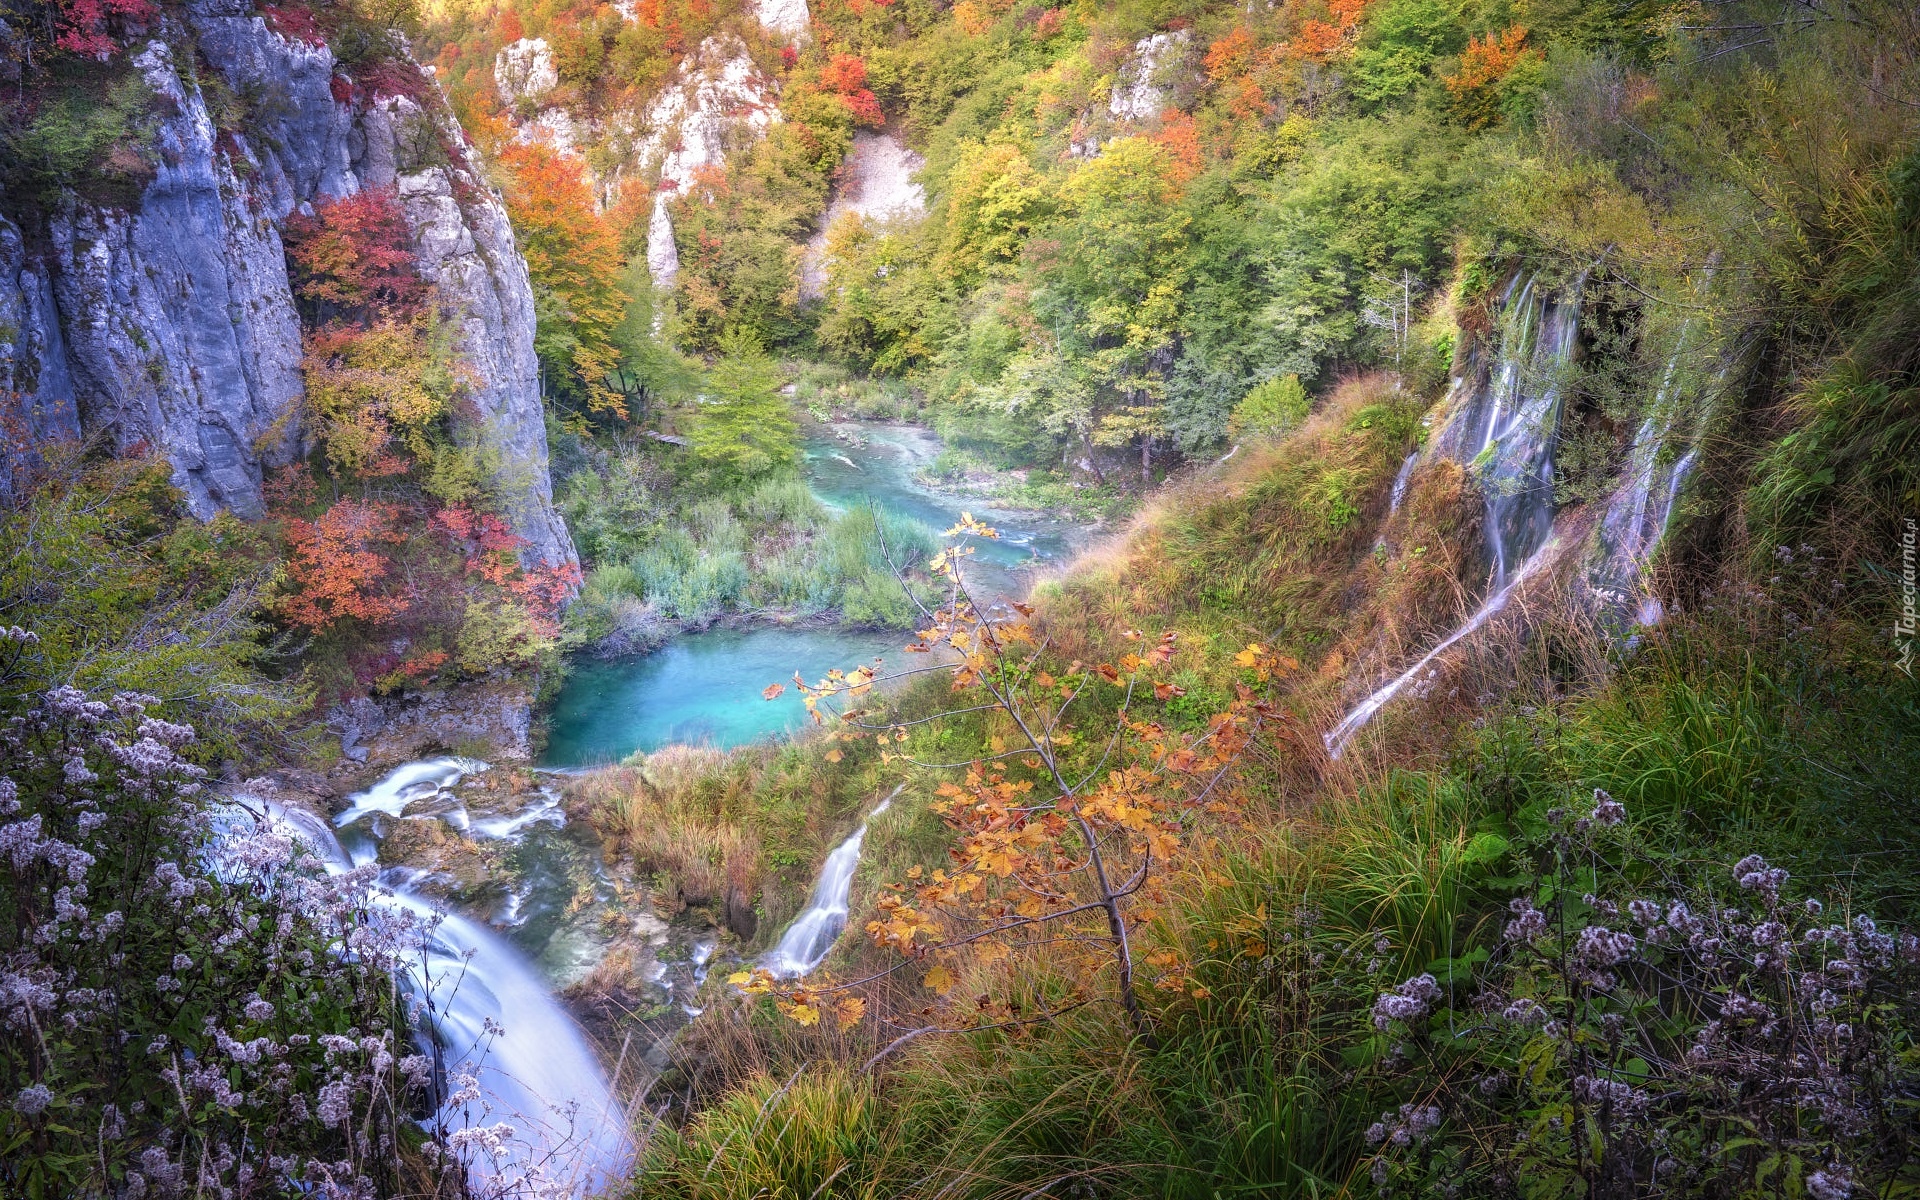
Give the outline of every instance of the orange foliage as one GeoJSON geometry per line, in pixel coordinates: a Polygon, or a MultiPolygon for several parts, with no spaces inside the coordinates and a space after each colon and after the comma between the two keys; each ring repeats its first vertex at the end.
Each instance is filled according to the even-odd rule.
{"type": "Polygon", "coordinates": [[[1294,54],[1305,59],[1325,58],[1342,48],[1345,43],[1344,32],[1341,27],[1319,20],[1308,20],[1302,27],[1299,34],[1290,45],[1294,54]]]}
{"type": "Polygon", "coordinates": [[[1210,79],[1220,82],[1245,72],[1251,64],[1255,44],[1251,33],[1242,25],[1211,45],[1205,58],[1205,69],[1210,79]]]}
{"type": "Polygon", "coordinates": [[[838,95],[855,123],[877,128],[885,124],[885,117],[873,92],[866,87],[867,66],[859,56],[850,54],[835,54],[821,72],[821,84],[823,88],[838,95]]]}
{"type": "MultiPolygon", "coordinates": [[[[1152,922],[1165,876],[1177,870],[1202,819],[1239,825],[1245,796],[1230,772],[1254,748],[1281,749],[1296,736],[1289,717],[1265,696],[1267,683],[1299,669],[1299,662],[1252,643],[1233,657],[1245,680],[1202,730],[1180,732],[1134,710],[1148,692],[1163,703],[1185,694],[1170,678],[1176,638],[1171,630],[1155,640],[1131,629],[1121,635],[1138,649],[1093,667],[1076,660],[1058,677],[1043,669],[1031,608],[1016,603],[1007,617],[984,619],[966,599],[959,566],[973,546],[952,543],[932,558],[928,569],[953,580],[953,607],[937,610],[908,652],[948,651],[953,692],[965,694],[956,711],[1000,709],[1014,733],[990,738],[991,757],[968,764],[962,778],[941,780],[928,807],[954,831],[945,866],[929,872],[917,865],[878,892],[866,930],[875,944],[903,955],[937,1003],[921,1011],[937,1029],[996,1027],[1020,1019],[1012,999],[979,992],[947,1000],[970,964],[989,966],[1043,946],[1048,968],[1084,980],[1108,975],[1136,1035],[1149,1031],[1137,985],[1206,997],[1177,952],[1161,951],[1138,961],[1123,931],[1152,922]],[[1118,688],[1117,712],[1086,732],[1069,731],[1062,717],[1084,693],[1118,688]],[[1100,767],[1082,776],[1063,767],[1081,737],[1104,744],[1100,767]]],[[[870,665],[845,672],[835,669],[814,686],[793,676],[814,719],[838,718],[826,736],[835,741],[876,740],[882,764],[931,767],[900,747],[911,736],[864,700],[881,680],[870,665]]],[[[786,1017],[808,1026],[830,1012],[844,1028],[860,1022],[866,1010],[850,992],[867,981],[784,983],[765,969],[748,968],[728,978],[750,995],[769,995],[786,1017]]],[[[999,534],[964,513],[950,534],[991,539],[999,534]]]]}
{"type": "Polygon", "coordinates": [[[606,221],[619,238],[623,252],[630,255],[644,246],[653,202],[653,190],[642,178],[631,176],[620,181],[618,195],[606,212],[606,221]]]}
{"type": "Polygon", "coordinates": [[[1270,107],[1265,94],[1253,77],[1242,77],[1230,85],[1228,108],[1230,115],[1243,120],[1259,120],[1267,115],[1270,107]]]}
{"type": "Polygon", "coordinates": [[[1478,128],[1493,122],[1499,115],[1499,84],[1520,64],[1537,53],[1524,47],[1528,32],[1527,27],[1516,25],[1497,36],[1473,37],[1462,55],[1458,72],[1442,80],[1453,97],[1454,109],[1470,128],[1478,128]]]}
{"type": "Polygon", "coordinates": [[[393,528],[394,510],[387,504],[340,499],[314,522],[288,517],[285,527],[290,552],[286,567],[292,586],[279,602],[279,611],[290,622],[317,634],[340,620],[382,621],[405,611],[405,598],[379,595],[372,590],[387,574],[388,562],[380,547],[405,540],[393,528]]]}
{"type": "Polygon", "coordinates": [[[1178,110],[1171,110],[1163,120],[1161,128],[1152,135],[1152,140],[1168,150],[1169,162],[1167,173],[1168,181],[1176,185],[1183,185],[1201,173],[1204,165],[1196,124],[1191,116],[1178,110]]]}
{"type": "Polygon", "coordinates": [[[525,37],[523,26],[516,12],[511,7],[503,7],[499,12],[497,37],[503,45],[518,41],[525,37]]]}
{"type": "Polygon", "coordinates": [[[450,506],[435,513],[431,521],[435,531],[449,537],[463,557],[465,572],[514,596],[523,602],[534,631],[540,637],[556,636],[564,606],[578,591],[583,577],[577,566],[526,568],[521,564],[520,555],[529,542],[514,532],[504,518],[492,513],[482,513],[460,506],[450,506]]]}
{"type": "Polygon", "coordinates": [[[984,10],[972,0],[958,0],[952,10],[956,23],[965,35],[976,38],[991,29],[994,23],[994,16],[984,10]]]}
{"type": "Polygon", "coordinates": [[[609,339],[625,314],[625,298],[617,285],[626,261],[615,229],[597,212],[577,162],[542,145],[513,142],[502,147],[500,160],[510,173],[504,195],[532,280],[561,299],[571,317],[578,342],[572,363],[586,392],[588,411],[626,417],[625,402],[605,384],[617,356],[609,339]]]}
{"type": "Polygon", "coordinates": [[[1523,48],[1528,32],[1527,27],[1515,25],[1497,37],[1490,34],[1483,38],[1473,37],[1462,56],[1459,72],[1445,79],[1447,89],[1457,95],[1503,79],[1529,52],[1523,48]]]}
{"type": "Polygon", "coordinates": [[[1358,23],[1368,0],[1329,0],[1328,6],[1342,29],[1349,29],[1358,23]]]}

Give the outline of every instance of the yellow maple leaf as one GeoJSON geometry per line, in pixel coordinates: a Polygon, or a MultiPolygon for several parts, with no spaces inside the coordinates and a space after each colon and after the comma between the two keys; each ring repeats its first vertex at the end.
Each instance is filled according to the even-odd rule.
{"type": "Polygon", "coordinates": [[[820,1016],[819,1008],[807,1003],[796,1003],[788,1011],[788,1016],[797,1023],[804,1026],[812,1026],[818,1023],[820,1016]]]}
{"type": "Polygon", "coordinates": [[[841,750],[837,749],[831,749],[823,756],[829,763],[837,763],[843,760],[844,756],[841,750]]]}
{"type": "Polygon", "coordinates": [[[927,972],[922,981],[924,986],[942,996],[946,995],[958,983],[957,979],[947,967],[937,964],[927,972]]]}
{"type": "Polygon", "coordinates": [[[859,997],[844,997],[837,1001],[834,1007],[836,1019],[841,1029],[847,1029],[859,1023],[865,1015],[866,1003],[864,999],[859,997]]]}

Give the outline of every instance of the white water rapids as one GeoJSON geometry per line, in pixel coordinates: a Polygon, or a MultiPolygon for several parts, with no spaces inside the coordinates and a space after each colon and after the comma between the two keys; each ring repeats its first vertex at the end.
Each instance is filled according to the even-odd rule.
{"type": "MultiPolygon", "coordinates": [[[[439,920],[426,949],[424,970],[409,973],[412,987],[423,987],[449,1076],[465,1069],[478,1079],[479,1100],[443,1108],[438,1119],[448,1131],[507,1123],[516,1133],[499,1159],[472,1162],[469,1179],[478,1197],[531,1194],[538,1185],[577,1197],[602,1193],[627,1178],[635,1158],[627,1118],[586,1038],[521,954],[482,925],[407,890],[408,873],[396,868],[382,874],[395,909],[439,920]]],[[[410,804],[431,798],[466,773],[487,768],[474,760],[445,758],[406,764],[354,798],[336,821],[343,826],[375,812],[398,818],[410,804]]],[[[249,806],[263,805],[267,818],[310,845],[334,873],[359,865],[323,819],[299,810],[249,799],[249,806]]],[[[501,821],[506,834],[532,822],[501,821]]],[[[551,804],[537,807],[535,820],[547,819],[551,804]]]]}

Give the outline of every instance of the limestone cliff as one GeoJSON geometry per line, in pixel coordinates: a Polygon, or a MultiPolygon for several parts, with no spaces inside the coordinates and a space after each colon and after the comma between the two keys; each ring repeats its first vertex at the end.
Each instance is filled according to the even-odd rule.
{"type": "Polygon", "coordinates": [[[184,26],[169,25],[133,57],[158,111],[153,176],[129,211],[68,200],[49,218],[43,244],[27,245],[16,227],[0,217],[0,396],[14,394],[12,424],[26,429],[25,441],[100,432],[122,453],[143,445],[165,455],[196,516],[209,517],[222,507],[248,517],[263,514],[262,473],[303,453],[300,325],[288,279],[280,229],[291,214],[368,187],[396,188],[411,227],[421,269],[456,322],[471,384],[460,436],[484,439],[496,450],[495,493],[528,547],[527,559],[551,566],[578,561],[563,523],[553,509],[536,358],[532,291],[504,209],[442,107],[353,88],[326,46],[283,37],[241,0],[196,0],[184,26]],[[237,130],[216,128],[199,76],[210,67],[229,93],[247,98],[248,117],[237,130]]]}

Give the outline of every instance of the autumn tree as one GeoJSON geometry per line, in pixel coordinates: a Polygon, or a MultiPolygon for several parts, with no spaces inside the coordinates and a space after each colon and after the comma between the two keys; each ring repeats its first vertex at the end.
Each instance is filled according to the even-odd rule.
{"type": "Polygon", "coordinates": [[[433,455],[432,426],[446,411],[455,385],[446,350],[431,319],[424,313],[405,323],[387,317],[365,330],[333,325],[308,337],[304,364],[308,407],[334,475],[388,476],[404,472],[412,464],[395,454],[394,441],[417,458],[433,455]]]}
{"type": "Polygon", "coordinates": [[[1017,261],[1028,239],[1051,217],[1057,206],[1050,181],[1035,168],[1019,147],[1003,141],[987,145],[963,143],[955,149],[955,164],[947,176],[944,205],[936,212],[940,230],[932,267],[945,281],[972,286],[989,270],[1005,270],[1017,261]]]}
{"type": "Polygon", "coordinates": [[[872,698],[879,679],[871,667],[835,673],[810,686],[795,676],[809,709],[842,741],[876,738],[883,760],[942,774],[932,806],[953,832],[947,866],[928,872],[917,866],[882,891],[865,931],[901,960],[873,974],[846,982],[784,983],[762,969],[732,976],[748,993],[771,995],[789,1017],[809,1025],[828,1012],[850,1025],[865,1014],[862,988],[907,970],[940,1000],[921,1012],[928,1022],[905,1035],[1029,1023],[1102,999],[1118,1004],[1138,1038],[1153,1040],[1141,987],[1203,995],[1176,952],[1143,949],[1137,937],[1202,820],[1237,821],[1242,803],[1232,769],[1248,748],[1282,721],[1261,685],[1298,664],[1253,644],[1237,655],[1244,675],[1231,702],[1196,731],[1181,731],[1143,711],[1143,700],[1171,701],[1184,691],[1166,678],[1175,653],[1174,634],[1123,633],[1136,648],[1115,662],[1054,664],[1030,608],[1016,603],[997,616],[979,608],[965,584],[964,565],[976,541],[998,535],[966,514],[930,567],[946,584],[938,608],[920,608],[928,624],[907,651],[939,658],[931,669],[949,672],[956,705],[949,713],[891,722],[872,698]],[[1007,959],[1036,954],[1074,979],[1073,994],[1046,1001],[1011,994],[948,1001],[963,976],[980,983],[1007,959]],[[962,714],[989,714],[989,752],[953,770],[900,749],[916,726],[944,723],[962,714]]]}
{"type": "Polygon", "coordinates": [[[1516,25],[1499,34],[1472,38],[1461,56],[1458,72],[1442,79],[1451,97],[1451,110],[1469,129],[1478,129],[1497,123],[1518,91],[1536,77],[1540,56],[1526,45],[1528,28],[1516,25]]]}
{"type": "Polygon", "coordinates": [[[588,416],[627,417],[627,398],[616,391],[620,357],[613,338],[631,302],[622,285],[625,262],[616,230],[597,212],[577,162],[542,145],[512,142],[502,148],[499,158],[506,170],[505,201],[535,290],[537,322],[536,349],[546,373],[548,390],[588,416]]]}
{"type": "Polygon", "coordinates": [[[875,95],[867,86],[867,66],[863,59],[853,54],[834,54],[821,70],[821,86],[839,98],[856,124],[877,129],[885,124],[885,117],[875,95]]]}
{"type": "Polygon", "coordinates": [[[344,620],[376,623],[396,615],[406,607],[405,597],[388,590],[389,561],[386,549],[405,539],[394,527],[395,512],[390,505],[350,500],[337,501],[314,521],[291,518],[284,523],[289,552],[286,568],[289,586],[283,590],[277,606],[280,614],[293,624],[312,633],[323,633],[344,620]]]}
{"type": "Polygon", "coordinates": [[[349,197],[321,202],[312,216],[295,215],[286,222],[285,243],[296,293],[307,303],[310,324],[339,322],[367,325],[381,314],[408,315],[426,298],[427,287],[417,272],[409,228],[395,190],[370,188],[349,197]]]}

